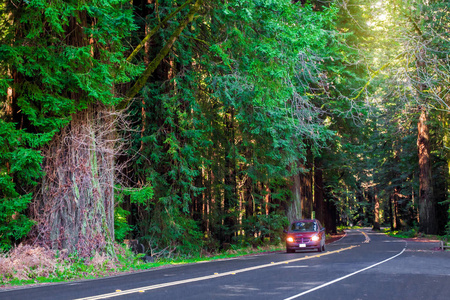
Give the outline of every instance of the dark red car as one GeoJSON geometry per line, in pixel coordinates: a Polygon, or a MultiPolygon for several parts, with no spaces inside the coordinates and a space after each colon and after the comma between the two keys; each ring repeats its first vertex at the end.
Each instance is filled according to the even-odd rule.
{"type": "Polygon", "coordinates": [[[325,229],[318,220],[314,219],[306,219],[302,220],[297,220],[291,223],[287,231],[285,231],[286,235],[286,252],[290,253],[299,250],[303,250],[316,249],[320,252],[325,251],[325,229]]]}

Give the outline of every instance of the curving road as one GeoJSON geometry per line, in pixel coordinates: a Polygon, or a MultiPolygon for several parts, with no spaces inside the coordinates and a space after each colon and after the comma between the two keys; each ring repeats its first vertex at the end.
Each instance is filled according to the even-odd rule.
{"type": "Polygon", "coordinates": [[[323,253],[312,252],[276,253],[237,258],[218,261],[174,266],[107,278],[11,290],[0,291],[0,299],[153,299],[318,299],[444,299],[450,299],[450,252],[432,251],[437,243],[406,242],[366,230],[350,230],[344,238],[327,246],[327,252],[323,253]]]}

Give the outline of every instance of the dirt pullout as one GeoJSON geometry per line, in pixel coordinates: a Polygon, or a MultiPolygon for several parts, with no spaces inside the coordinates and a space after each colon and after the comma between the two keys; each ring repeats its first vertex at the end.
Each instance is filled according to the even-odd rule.
{"type": "Polygon", "coordinates": [[[327,236],[326,240],[326,244],[329,244],[337,241],[344,237],[347,234],[344,232],[339,232],[336,234],[332,234],[328,236],[327,236]]]}

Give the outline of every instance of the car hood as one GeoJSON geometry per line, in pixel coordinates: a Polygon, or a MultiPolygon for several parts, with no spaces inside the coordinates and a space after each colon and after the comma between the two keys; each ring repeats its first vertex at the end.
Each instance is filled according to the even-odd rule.
{"type": "Polygon", "coordinates": [[[299,232],[291,231],[286,234],[291,235],[292,235],[300,237],[300,236],[304,237],[303,236],[307,237],[308,236],[312,236],[316,234],[318,234],[318,232],[317,231],[313,232],[299,232]]]}

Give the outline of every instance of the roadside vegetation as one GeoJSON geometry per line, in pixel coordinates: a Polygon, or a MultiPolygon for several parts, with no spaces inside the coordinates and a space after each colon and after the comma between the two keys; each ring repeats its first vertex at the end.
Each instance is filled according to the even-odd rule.
{"type": "Polygon", "coordinates": [[[435,240],[441,240],[450,239],[450,235],[435,235],[422,233],[417,231],[417,229],[411,229],[406,231],[402,231],[387,229],[386,228],[383,232],[390,236],[395,238],[412,239],[435,240]]]}
{"type": "Polygon", "coordinates": [[[87,258],[79,257],[76,253],[68,254],[67,251],[57,252],[40,247],[22,246],[16,247],[7,254],[0,255],[0,287],[25,285],[42,283],[71,281],[85,279],[91,279],[166,266],[171,265],[193,263],[204,261],[209,261],[223,259],[247,255],[251,255],[284,250],[283,245],[268,245],[260,247],[232,248],[225,251],[213,253],[205,253],[201,255],[188,257],[182,256],[166,258],[162,257],[152,262],[143,262],[143,254],[134,254],[127,246],[123,245],[115,244],[115,249],[116,257],[112,258],[108,255],[96,253],[93,257],[87,258]]]}
{"type": "Polygon", "coordinates": [[[450,31],[449,0],[330,0],[154,0],[14,1],[0,0],[0,274],[2,282],[74,280],[151,267],[119,246],[127,240],[136,240],[158,264],[262,251],[283,243],[283,230],[294,219],[317,218],[331,234],[337,234],[342,226],[390,227],[388,234],[400,237],[450,234],[450,31]]]}
{"type": "MultiPolygon", "coordinates": [[[[143,261],[144,254],[135,254],[125,245],[120,245],[116,243],[115,248],[116,257],[112,258],[106,255],[97,253],[91,258],[83,258],[73,254],[68,255],[67,251],[57,252],[40,247],[22,246],[17,247],[6,254],[0,255],[0,287],[7,287],[47,283],[63,282],[104,277],[172,265],[211,261],[249,255],[253,255],[286,250],[284,243],[272,244],[268,243],[263,246],[252,247],[252,246],[240,248],[232,245],[230,249],[219,252],[211,253],[204,252],[198,255],[191,256],[161,257],[152,262],[143,261]]],[[[345,236],[343,231],[336,234],[327,234],[326,244],[334,242],[345,236]]]]}

